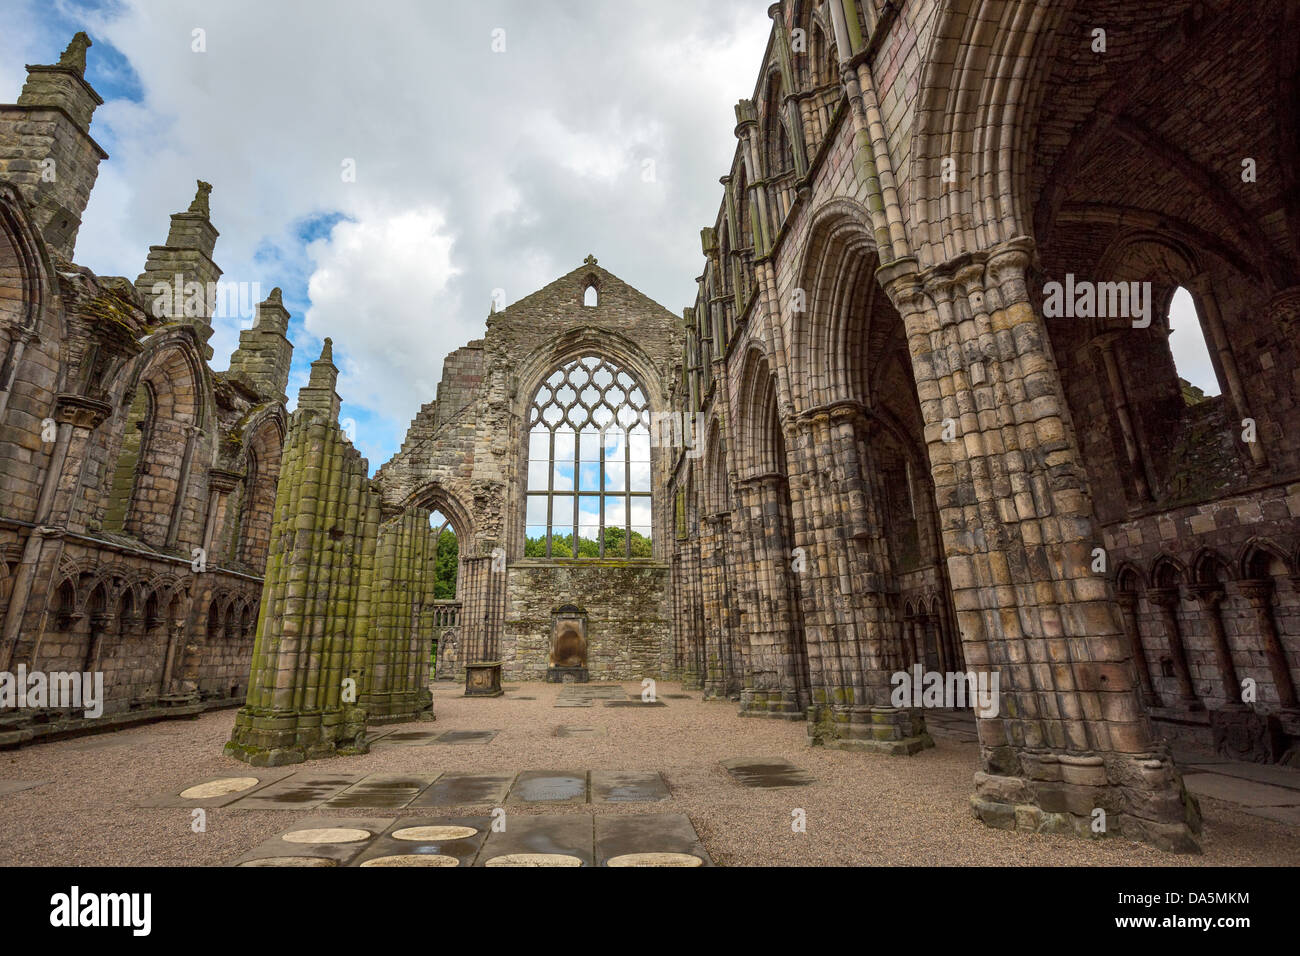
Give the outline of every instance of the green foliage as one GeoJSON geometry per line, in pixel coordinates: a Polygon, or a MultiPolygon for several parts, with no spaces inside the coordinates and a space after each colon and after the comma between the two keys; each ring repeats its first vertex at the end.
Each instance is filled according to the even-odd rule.
{"type": "MultiPolygon", "coordinates": [[[[605,558],[653,558],[652,539],[635,531],[631,532],[631,550],[628,554],[626,529],[619,527],[605,528],[604,541],[605,547],[604,554],[605,558]]],[[[551,538],[553,558],[573,558],[573,535],[553,534],[551,538]]],[[[587,559],[600,558],[599,542],[595,538],[579,535],[577,557],[587,559]]],[[[544,537],[527,537],[525,541],[524,558],[546,558],[546,542],[544,537]]]]}
{"type": "Polygon", "coordinates": [[[458,567],[458,542],[455,534],[449,529],[444,529],[439,537],[435,565],[435,591],[434,596],[436,600],[454,600],[456,596],[456,583],[458,567]]]}

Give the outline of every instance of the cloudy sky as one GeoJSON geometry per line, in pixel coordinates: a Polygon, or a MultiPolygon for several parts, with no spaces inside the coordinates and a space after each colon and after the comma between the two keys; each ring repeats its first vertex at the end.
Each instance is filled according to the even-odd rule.
{"type": "MultiPolygon", "coordinates": [[[[751,95],[770,28],[766,0],[474,0],[220,0],[7,0],[0,42],[0,103],[16,100],[28,63],[53,63],[78,28],[92,36],[86,77],[104,99],[90,132],[107,151],[79,236],[76,259],[101,274],[137,276],[150,246],[164,241],[170,214],[187,208],[199,178],[212,183],[211,218],[221,233],[215,255],[226,281],[282,287],[296,347],[290,401],[327,334],[334,339],[345,417],[356,421],[355,441],[375,469],[396,451],[410,419],[435,393],[444,355],[481,334],[496,289],[509,304],[578,266],[587,254],[674,312],[691,303],[702,264],[698,230],[714,219],[735,144],[733,104],[751,95]]],[[[224,368],[237,341],[241,318],[216,319],[214,366],[224,368]]]]}

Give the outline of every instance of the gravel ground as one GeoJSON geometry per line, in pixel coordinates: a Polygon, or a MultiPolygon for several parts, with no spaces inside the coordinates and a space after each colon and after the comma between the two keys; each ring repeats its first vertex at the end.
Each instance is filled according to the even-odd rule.
{"type": "MultiPolygon", "coordinates": [[[[464,699],[453,684],[435,686],[436,723],[409,725],[402,729],[501,730],[488,745],[442,745],[380,748],[365,756],[313,762],[293,768],[366,773],[383,771],[660,770],[674,799],[660,803],[509,808],[511,813],[687,813],[718,865],[1300,865],[1300,833],[1293,827],[1245,814],[1231,804],[1203,798],[1202,857],[1177,857],[1134,843],[1012,833],[987,829],[970,815],[968,800],[977,763],[977,744],[939,739],[936,748],[907,759],[809,748],[803,723],[737,717],[735,703],[675,699],[662,708],[553,707],[559,685],[518,684],[501,699],[464,699]],[[718,764],[735,757],[780,757],[808,771],[819,782],[804,788],[767,791],[740,787],[718,764]],[[559,725],[604,726],[605,736],[565,738],[555,736],[559,725]],[[792,809],[806,811],[807,833],[791,832],[792,809]]],[[[223,711],[97,737],[54,742],[0,754],[0,780],[48,780],[39,788],[0,796],[0,865],[220,865],[305,818],[316,816],[449,816],[487,813],[482,806],[417,810],[207,810],[207,833],[193,834],[189,809],[137,809],[138,800],[179,790],[214,776],[245,774],[247,765],[221,755],[235,712],[223,711]]],[[[676,685],[660,684],[659,695],[681,692],[676,685]]]]}

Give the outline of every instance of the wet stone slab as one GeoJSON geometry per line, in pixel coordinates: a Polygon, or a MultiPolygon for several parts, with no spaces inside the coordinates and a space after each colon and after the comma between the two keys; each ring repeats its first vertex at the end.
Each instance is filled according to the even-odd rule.
{"type": "MultiPolygon", "coordinates": [[[[398,819],[381,835],[366,845],[365,849],[351,860],[348,866],[383,865],[373,862],[393,857],[418,856],[440,856],[453,858],[459,866],[471,867],[491,829],[491,818],[482,816],[449,818],[445,817],[430,818],[415,816],[406,816],[398,819]],[[474,831],[467,835],[461,835],[458,831],[474,831]]],[[[394,865],[419,865],[418,861],[394,862],[394,865]]]]}
{"type": "MultiPolygon", "coordinates": [[[[608,866],[613,859],[618,866],[627,862],[618,858],[636,855],[682,855],[699,858],[701,867],[714,865],[687,816],[683,814],[649,814],[627,815],[620,814],[594,817],[596,866],[608,866]]],[[[665,865],[652,856],[631,865],[665,865]]],[[[689,864],[690,861],[677,860],[673,865],[689,864]]]]}
{"type": "Polygon", "coordinates": [[[441,730],[435,731],[426,730],[422,731],[406,731],[394,730],[376,741],[374,746],[379,748],[421,746],[430,745],[446,732],[441,730]]]}
{"type": "Polygon", "coordinates": [[[768,789],[805,786],[815,783],[814,779],[798,767],[778,758],[759,758],[739,758],[723,762],[722,765],[737,782],[748,787],[768,789]]]}
{"type": "Polygon", "coordinates": [[[636,771],[606,771],[592,770],[590,774],[591,803],[653,802],[671,799],[670,792],[660,773],[636,771]]]}
{"type": "Polygon", "coordinates": [[[296,824],[232,861],[229,866],[336,866],[345,865],[368,847],[375,836],[382,833],[395,822],[394,818],[353,818],[330,816],[309,819],[296,824]]]}
{"type": "Polygon", "coordinates": [[[141,798],[134,805],[141,808],[179,808],[188,807],[221,808],[260,793],[265,787],[299,772],[289,768],[243,768],[228,774],[196,780],[180,788],[176,792],[141,798]]]}
{"type": "Polygon", "coordinates": [[[585,814],[554,816],[507,816],[505,830],[501,832],[490,832],[474,865],[486,867],[493,858],[518,854],[542,854],[576,858],[584,866],[592,866],[594,840],[593,817],[585,814]]]}
{"type": "Polygon", "coordinates": [[[299,771],[230,804],[231,809],[247,810],[258,809],[294,810],[315,809],[327,800],[361,780],[365,775],[358,773],[344,773],[328,774],[317,771],[299,771]]]}
{"type": "Polygon", "coordinates": [[[480,773],[457,771],[449,771],[444,773],[431,785],[409,803],[406,808],[449,806],[473,806],[481,804],[499,805],[504,802],[515,777],[514,773],[480,773]]]}
{"type": "Polygon", "coordinates": [[[530,803],[587,803],[587,775],[585,771],[524,771],[518,775],[506,801],[511,804],[530,803]]]}
{"type": "Polygon", "coordinates": [[[320,805],[322,809],[356,809],[360,808],[393,809],[403,808],[440,776],[438,772],[428,773],[376,773],[365,777],[357,783],[332,797],[320,805]]]}
{"type": "Polygon", "coordinates": [[[496,730],[486,730],[480,731],[460,730],[458,731],[448,731],[440,735],[435,741],[440,744],[485,744],[491,742],[500,731],[496,730]]]}

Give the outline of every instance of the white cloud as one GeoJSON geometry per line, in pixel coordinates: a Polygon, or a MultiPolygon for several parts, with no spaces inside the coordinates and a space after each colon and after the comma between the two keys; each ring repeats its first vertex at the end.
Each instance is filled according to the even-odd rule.
{"type": "MultiPolygon", "coordinates": [[[[212,216],[221,234],[214,257],[230,281],[310,290],[309,331],[333,336],[344,401],[370,411],[399,432],[434,392],[444,354],[481,334],[494,288],[513,302],[577,266],[587,253],[675,313],[692,300],[701,263],[699,228],[713,221],[722,192],[718,182],[735,151],[733,103],[752,94],[768,32],[767,0],[637,0],[539,5],[520,0],[449,4],[386,0],[382,17],[348,0],[295,3],[122,0],[84,22],[93,38],[120,50],[137,73],[142,103],[109,99],[90,130],[111,151],[86,211],[77,260],[104,274],[138,275],[150,245],[164,241],[170,214],[187,208],[197,178],[213,183],[212,216]],[[302,222],[334,214],[347,218],[309,248],[299,232],[302,222]],[[507,53],[491,53],[491,30],[507,29],[507,53]],[[207,53],[191,51],[191,31],[206,30],[207,53]],[[356,159],[356,182],[342,182],[339,163],[356,159]],[[645,159],[655,161],[655,182],[641,177],[645,159]]],[[[236,343],[238,324],[216,323],[214,366],[222,369],[236,343]]],[[[0,50],[29,49],[38,26],[20,24],[21,40],[0,41],[0,50]]],[[[26,62],[53,62],[62,45],[26,62]]],[[[298,340],[299,352],[314,352],[320,343],[298,340]]],[[[289,302],[300,321],[306,304],[289,302]]]]}

